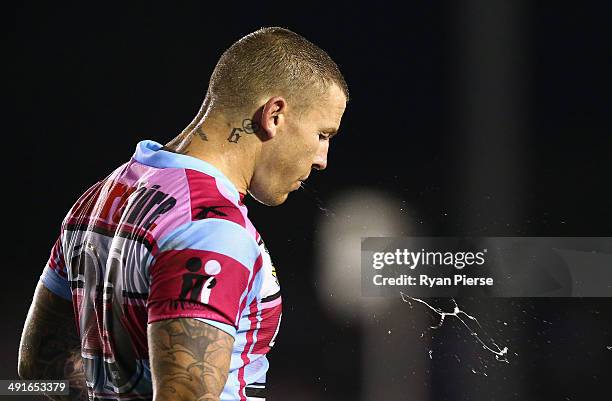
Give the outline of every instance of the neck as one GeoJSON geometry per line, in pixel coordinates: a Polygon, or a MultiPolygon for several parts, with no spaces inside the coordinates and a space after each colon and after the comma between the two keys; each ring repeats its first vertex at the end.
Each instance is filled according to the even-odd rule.
{"type": "Polygon", "coordinates": [[[169,150],[200,159],[212,165],[223,173],[234,185],[240,193],[246,194],[253,174],[258,151],[258,139],[256,135],[250,135],[245,133],[242,122],[231,122],[219,117],[208,116],[199,123],[189,127],[166,145],[169,150]],[[242,131],[234,130],[236,128],[242,131]]]}

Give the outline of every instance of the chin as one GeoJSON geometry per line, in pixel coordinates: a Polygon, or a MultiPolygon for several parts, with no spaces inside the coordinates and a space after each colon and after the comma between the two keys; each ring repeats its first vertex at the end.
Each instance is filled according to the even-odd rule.
{"type": "Polygon", "coordinates": [[[267,193],[258,191],[253,191],[249,190],[249,194],[257,201],[267,206],[276,206],[280,205],[286,201],[288,197],[288,193],[280,194],[276,193],[276,194],[267,193]]]}

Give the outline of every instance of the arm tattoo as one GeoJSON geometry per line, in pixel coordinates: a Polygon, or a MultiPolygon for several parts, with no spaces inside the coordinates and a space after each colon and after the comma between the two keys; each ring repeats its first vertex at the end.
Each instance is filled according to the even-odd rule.
{"type": "Polygon", "coordinates": [[[242,128],[238,128],[234,127],[231,132],[227,140],[232,143],[238,143],[242,133],[251,134],[255,134],[259,129],[258,123],[250,119],[244,119],[242,122],[242,128]]]}
{"type": "Polygon", "coordinates": [[[206,323],[190,318],[177,318],[164,320],[150,324],[148,333],[149,337],[149,349],[154,392],[155,396],[161,399],[209,401],[218,401],[227,380],[234,339],[230,335],[206,323]]]}
{"type": "Polygon", "coordinates": [[[87,391],[80,349],[80,340],[75,321],[72,303],[60,298],[39,283],[25,324],[20,346],[19,359],[19,374],[25,379],[40,379],[69,380],[69,395],[59,396],[46,396],[55,401],[87,400],[87,391]]]}

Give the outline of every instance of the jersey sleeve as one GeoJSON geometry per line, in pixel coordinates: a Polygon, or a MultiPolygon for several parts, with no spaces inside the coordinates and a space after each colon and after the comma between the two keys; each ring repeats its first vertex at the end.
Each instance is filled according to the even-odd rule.
{"type": "Polygon", "coordinates": [[[148,323],[171,318],[190,317],[202,320],[230,334],[235,336],[240,316],[246,305],[251,303],[255,269],[262,264],[262,256],[256,242],[243,227],[230,221],[218,219],[206,219],[185,224],[159,241],[159,252],[149,269],[150,288],[147,302],[148,314],[148,323]]]}
{"type": "Polygon", "coordinates": [[[66,266],[62,249],[61,236],[60,236],[52,247],[51,254],[40,278],[40,279],[45,287],[55,294],[67,300],[72,300],[70,284],[68,278],[66,266]]]}

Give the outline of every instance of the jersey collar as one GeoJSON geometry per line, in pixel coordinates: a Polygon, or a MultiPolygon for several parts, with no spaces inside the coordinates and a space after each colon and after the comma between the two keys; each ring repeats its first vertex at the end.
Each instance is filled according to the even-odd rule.
{"type": "Polygon", "coordinates": [[[213,177],[219,182],[223,184],[234,198],[234,201],[238,201],[242,202],[244,195],[237,190],[233,183],[219,170],[211,164],[197,158],[164,150],[160,143],[150,140],[143,140],[137,144],[135,152],[132,158],[142,164],[157,168],[182,168],[196,170],[213,177]]]}

